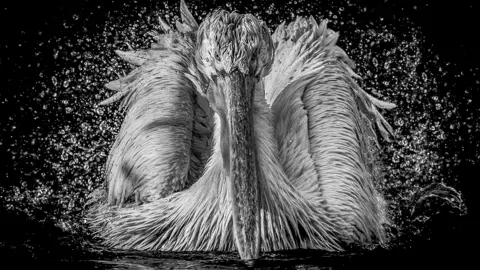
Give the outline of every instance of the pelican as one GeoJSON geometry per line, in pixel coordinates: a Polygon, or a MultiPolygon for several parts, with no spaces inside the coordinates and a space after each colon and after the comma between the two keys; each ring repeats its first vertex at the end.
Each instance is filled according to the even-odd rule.
{"type": "Polygon", "coordinates": [[[209,14],[199,26],[183,0],[180,4],[181,20],[174,28],[160,18],[161,33],[151,32],[155,41],[149,49],[133,51],[116,51],[121,58],[137,66],[130,74],[105,86],[118,92],[100,104],[104,105],[120,100],[126,115],[106,163],[106,185],[98,191],[88,215],[90,227],[105,246],[124,249],[174,251],[237,251],[244,262],[253,262],[260,257],[260,252],[303,248],[340,251],[350,244],[384,243],[386,239],[385,226],[389,223],[384,199],[376,186],[380,178],[376,129],[386,140],[392,135],[392,129],[377,109],[393,109],[394,104],[378,100],[361,89],[355,80],[354,63],[337,44],[338,34],[327,28],[326,20],[317,25],[316,19],[299,17],[292,23],[279,25],[272,36],[264,22],[251,15],[217,9],[209,14]]]}

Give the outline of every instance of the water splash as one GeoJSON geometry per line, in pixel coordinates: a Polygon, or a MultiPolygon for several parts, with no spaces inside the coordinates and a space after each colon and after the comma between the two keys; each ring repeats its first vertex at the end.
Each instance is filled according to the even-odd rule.
{"type": "MultiPolygon", "coordinates": [[[[30,219],[40,222],[51,222],[63,232],[85,234],[82,213],[88,195],[103,183],[103,169],[109,149],[121,124],[123,115],[115,106],[99,107],[98,103],[112,94],[103,85],[128,73],[133,68],[113,54],[115,49],[147,48],[152,41],[147,32],[158,28],[157,16],[166,17],[171,24],[179,17],[178,6],[156,1],[133,2],[119,4],[91,4],[86,11],[64,19],[61,29],[49,36],[40,31],[36,37],[37,46],[28,65],[36,64],[39,72],[36,78],[14,78],[7,86],[15,90],[2,97],[2,103],[12,109],[3,116],[0,147],[12,158],[5,166],[7,181],[0,186],[0,202],[7,211],[23,214],[30,219]],[[103,23],[90,23],[95,19],[103,23]]],[[[469,76],[474,77],[479,71],[458,69],[436,56],[418,28],[405,18],[398,19],[395,24],[383,18],[367,21],[368,9],[349,0],[319,2],[289,1],[283,6],[265,2],[249,5],[240,1],[208,4],[201,1],[188,4],[194,16],[201,21],[213,7],[221,6],[229,10],[237,9],[242,12],[249,12],[265,20],[272,30],[283,20],[290,20],[297,15],[312,15],[317,19],[328,19],[330,28],[341,32],[340,45],[357,64],[357,73],[364,78],[358,83],[371,94],[384,100],[396,103],[398,108],[384,113],[388,121],[394,125],[396,140],[392,143],[383,143],[382,157],[385,168],[385,181],[378,184],[389,202],[393,236],[408,232],[421,233],[425,219],[434,215],[432,209],[453,209],[458,214],[464,214],[466,209],[461,196],[456,190],[459,186],[459,172],[462,163],[472,164],[480,159],[479,142],[475,140],[480,131],[479,110],[473,105],[473,91],[479,84],[466,85],[459,83],[469,76]],[[473,157],[467,153],[466,146],[476,149],[473,157]]],[[[23,47],[32,46],[26,39],[23,47]]]]}

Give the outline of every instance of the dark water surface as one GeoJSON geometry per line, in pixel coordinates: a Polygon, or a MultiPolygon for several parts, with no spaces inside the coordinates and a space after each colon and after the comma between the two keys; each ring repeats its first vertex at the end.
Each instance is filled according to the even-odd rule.
{"type": "MultiPolygon", "coordinates": [[[[100,107],[95,105],[112,94],[102,85],[133,69],[114,54],[114,49],[145,48],[152,42],[146,32],[158,28],[157,16],[166,16],[171,23],[179,16],[178,1],[96,1],[80,0],[69,3],[21,1],[1,5],[0,76],[2,82],[0,93],[0,258],[12,261],[21,268],[33,263],[36,267],[94,269],[240,269],[244,267],[235,253],[146,253],[109,250],[97,246],[84,225],[83,212],[87,196],[103,182],[103,171],[109,149],[123,119],[116,106],[100,107]]],[[[383,113],[395,131],[395,141],[391,143],[381,141],[385,181],[379,184],[389,204],[388,209],[393,225],[389,227],[390,245],[367,251],[352,250],[342,253],[328,253],[317,251],[294,251],[264,254],[257,267],[267,269],[353,269],[430,268],[448,266],[459,269],[479,251],[479,228],[477,199],[479,187],[480,133],[479,60],[476,24],[478,13],[478,4],[459,1],[443,4],[436,1],[343,0],[337,1],[219,1],[209,2],[192,0],[186,3],[199,22],[211,9],[220,6],[228,10],[235,9],[261,17],[273,29],[284,20],[290,21],[297,15],[312,15],[317,19],[329,19],[329,28],[340,32],[339,44],[357,64],[356,72],[364,78],[359,83],[366,91],[383,100],[397,104],[397,108],[383,113]]]]}

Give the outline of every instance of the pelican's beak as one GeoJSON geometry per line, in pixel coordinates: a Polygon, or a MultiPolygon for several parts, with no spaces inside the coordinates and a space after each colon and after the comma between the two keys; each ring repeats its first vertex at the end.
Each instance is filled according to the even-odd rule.
{"type": "Polygon", "coordinates": [[[260,217],[259,174],[256,155],[253,127],[253,107],[255,84],[254,78],[243,74],[239,71],[235,71],[225,77],[223,83],[223,90],[225,101],[226,114],[225,125],[224,135],[229,141],[222,141],[222,148],[228,148],[229,153],[223,155],[224,161],[229,161],[225,168],[229,173],[229,182],[231,200],[233,205],[233,224],[234,236],[239,253],[241,258],[249,264],[253,264],[255,260],[259,257],[260,249],[260,217]]]}

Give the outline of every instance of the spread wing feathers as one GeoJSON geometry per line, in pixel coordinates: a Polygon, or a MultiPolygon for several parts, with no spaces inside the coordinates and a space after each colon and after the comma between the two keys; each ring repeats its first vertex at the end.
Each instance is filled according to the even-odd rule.
{"type": "MultiPolygon", "coordinates": [[[[218,124],[215,129],[213,153],[207,165],[204,175],[188,189],[174,193],[167,197],[140,206],[115,209],[102,204],[92,211],[91,222],[93,229],[106,245],[119,248],[143,250],[188,251],[210,250],[231,251],[236,250],[233,236],[232,209],[230,197],[230,180],[223,169],[223,162],[220,149],[220,129],[218,124]]],[[[342,249],[336,236],[335,225],[325,210],[314,206],[291,185],[280,166],[277,159],[278,153],[276,142],[273,137],[274,129],[263,94],[256,96],[256,114],[254,122],[255,138],[263,138],[256,141],[259,163],[266,165],[260,167],[262,196],[261,203],[260,224],[261,250],[266,251],[305,248],[335,251],[342,249]]],[[[216,116],[216,124],[220,122],[216,116]]]]}
{"type": "Polygon", "coordinates": [[[123,99],[120,106],[127,112],[118,135],[107,160],[106,175],[108,186],[108,200],[109,204],[122,203],[135,193],[135,199],[149,201],[186,188],[200,177],[209,156],[211,131],[208,109],[200,105],[202,97],[196,94],[196,85],[190,80],[195,78],[191,61],[193,52],[194,34],[198,26],[182,0],[182,17],[185,23],[179,23],[180,31],[173,29],[160,19],[162,29],[167,32],[163,34],[152,33],[156,41],[150,49],[126,52],[116,51],[122,59],[139,66],[124,78],[108,83],[106,87],[118,92],[100,104],[104,105],[123,99]]]}
{"type": "Polygon", "coordinates": [[[383,204],[383,200],[374,187],[375,178],[379,178],[379,172],[373,171],[377,142],[374,128],[375,124],[386,140],[393,130],[376,108],[390,109],[396,105],[377,100],[362,90],[352,78],[357,76],[353,71],[354,65],[343,50],[336,45],[338,34],[327,28],[325,20],[319,26],[312,17],[307,19],[301,17],[287,26],[281,24],[272,36],[276,47],[276,55],[271,73],[265,78],[266,90],[266,100],[271,105],[283,168],[294,186],[320,208],[324,208],[335,217],[333,221],[341,235],[347,235],[347,241],[367,242],[375,238],[384,240],[383,224],[386,220],[383,204]]]}

